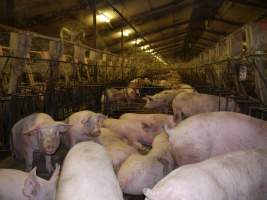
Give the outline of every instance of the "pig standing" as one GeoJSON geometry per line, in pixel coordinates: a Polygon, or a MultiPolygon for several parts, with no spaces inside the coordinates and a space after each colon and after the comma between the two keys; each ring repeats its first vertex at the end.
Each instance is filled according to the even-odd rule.
{"type": "Polygon", "coordinates": [[[138,89],[142,87],[151,85],[151,81],[147,78],[143,79],[142,78],[139,78],[135,79],[131,81],[130,82],[128,86],[130,88],[134,88],[132,89],[138,88],[138,89]]]}
{"type": "Polygon", "coordinates": [[[142,99],[146,100],[146,104],[145,104],[144,108],[151,109],[161,112],[166,113],[170,112],[169,111],[170,106],[173,100],[176,95],[182,92],[193,92],[193,89],[175,89],[171,90],[165,90],[152,96],[147,96],[142,99]]]}
{"type": "Polygon", "coordinates": [[[56,192],[56,187],[59,174],[59,169],[61,168],[57,165],[56,169],[51,177],[49,181],[36,176],[36,168],[32,169],[31,173],[27,173],[22,171],[11,169],[0,169],[0,199],[3,200],[55,200],[56,192]]]}
{"type": "Polygon", "coordinates": [[[267,149],[255,150],[233,152],[225,155],[218,156],[202,162],[181,167],[172,172],[158,183],[153,189],[145,189],[144,192],[147,200],[216,200],[266,200],[267,194],[267,149]]]}
{"type": "Polygon", "coordinates": [[[172,105],[173,111],[176,116],[181,119],[183,117],[181,116],[188,117],[196,114],[208,112],[223,111],[238,111],[239,109],[237,105],[233,99],[225,99],[227,98],[211,95],[198,93],[194,93],[182,92],[184,93],[179,93],[174,99],[172,103],[172,105]]]}
{"type": "Polygon", "coordinates": [[[93,142],[82,142],[77,144],[70,150],[65,159],[64,162],[58,185],[57,200],[75,200],[73,199],[86,200],[90,199],[97,200],[123,200],[122,193],[118,182],[115,174],[113,170],[112,164],[108,155],[104,148],[100,145],[93,142]]]}
{"type": "Polygon", "coordinates": [[[154,126],[152,125],[154,124],[146,124],[146,123],[135,120],[127,119],[108,119],[103,122],[103,127],[109,129],[118,134],[123,138],[127,139],[129,144],[140,150],[144,150],[142,149],[144,148],[142,144],[149,145],[151,145],[155,136],[159,134],[163,130],[162,127],[154,126]]]}
{"type": "Polygon", "coordinates": [[[169,136],[169,139],[174,157],[178,166],[203,161],[213,156],[223,154],[234,151],[259,148],[263,148],[267,146],[267,122],[262,120],[258,119],[242,114],[231,112],[214,112],[212,113],[204,113],[193,116],[179,123],[175,128],[171,129],[165,128],[169,136]]]}
{"type": "Polygon", "coordinates": [[[12,131],[12,141],[13,147],[12,152],[17,159],[25,160],[26,166],[26,170],[29,171],[32,169],[33,158],[33,154],[35,151],[43,153],[45,155],[46,165],[46,169],[51,173],[53,169],[51,161],[51,155],[55,153],[58,148],[60,144],[60,133],[66,132],[70,126],[70,125],[61,122],[57,122],[53,120],[50,116],[44,113],[34,113],[20,120],[13,126],[12,131]]]}
{"type": "Polygon", "coordinates": [[[137,195],[143,194],[143,189],[148,187],[151,188],[160,180],[170,172],[174,169],[175,165],[174,159],[173,159],[171,154],[168,139],[168,137],[164,132],[156,137],[154,141],[152,146],[152,150],[146,155],[134,154],[129,157],[121,166],[118,172],[118,179],[121,187],[124,193],[128,194],[137,195]]]}
{"type": "Polygon", "coordinates": [[[65,121],[67,123],[71,125],[72,125],[64,135],[63,134],[62,141],[63,143],[66,147],[70,148],[79,142],[89,140],[99,135],[100,134],[100,130],[103,120],[107,118],[103,114],[97,113],[92,112],[92,111],[85,110],[78,112],[74,113],[68,117],[65,121]]]}
{"type": "Polygon", "coordinates": [[[107,89],[104,93],[101,98],[102,112],[105,110],[106,106],[112,105],[115,104],[115,105],[120,104],[126,103],[129,104],[133,102],[140,96],[139,89],[131,88],[120,89],[110,88],[112,89],[107,89]]]}
{"type": "Polygon", "coordinates": [[[110,130],[105,128],[101,128],[101,133],[99,137],[97,139],[98,143],[102,144],[104,146],[110,157],[114,168],[116,172],[117,172],[122,163],[132,154],[137,152],[136,149],[129,145],[125,142],[120,137],[119,135],[110,130]]]}

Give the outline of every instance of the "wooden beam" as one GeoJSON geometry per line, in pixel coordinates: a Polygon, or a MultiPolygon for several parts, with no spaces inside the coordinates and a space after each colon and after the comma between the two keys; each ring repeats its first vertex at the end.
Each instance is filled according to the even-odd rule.
{"type": "Polygon", "coordinates": [[[228,0],[228,1],[233,3],[242,5],[247,6],[253,8],[255,8],[263,10],[267,10],[267,3],[265,0],[264,3],[255,3],[250,1],[244,0],[228,0]]]}
{"type": "MultiPolygon", "coordinates": [[[[194,6],[201,2],[195,0],[192,2],[183,4],[184,0],[179,0],[181,1],[174,1],[166,5],[161,6],[151,10],[150,12],[145,12],[147,11],[138,14],[132,17],[131,16],[130,22],[137,25],[143,24],[150,21],[155,20],[157,20],[154,18],[162,18],[167,16],[165,15],[170,15],[170,14],[179,10],[185,9],[191,6],[194,6]]],[[[122,26],[124,29],[126,25],[120,21],[114,22],[112,22],[112,26],[114,27],[112,30],[112,32],[119,32],[122,26]]],[[[99,31],[101,32],[98,33],[104,37],[110,34],[110,29],[105,29],[107,30],[99,31]]]]}
{"type": "Polygon", "coordinates": [[[243,26],[244,24],[239,22],[228,20],[216,17],[210,19],[216,21],[220,22],[234,26],[243,26]]]}

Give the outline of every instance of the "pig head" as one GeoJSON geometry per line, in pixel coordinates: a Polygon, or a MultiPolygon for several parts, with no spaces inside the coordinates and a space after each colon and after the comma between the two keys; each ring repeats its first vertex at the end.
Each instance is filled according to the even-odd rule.
{"type": "Polygon", "coordinates": [[[55,200],[56,193],[56,189],[57,183],[59,177],[60,167],[59,165],[56,165],[56,168],[54,172],[49,181],[44,180],[37,177],[36,174],[36,167],[32,169],[28,176],[25,180],[24,182],[24,186],[22,192],[25,197],[30,200],[55,200]]]}
{"type": "Polygon", "coordinates": [[[91,135],[89,136],[94,136],[96,137],[100,135],[101,131],[102,124],[105,119],[107,119],[108,118],[104,115],[100,113],[98,113],[94,115],[89,117],[88,118],[81,121],[82,125],[83,124],[87,131],[87,134],[91,135]]]}

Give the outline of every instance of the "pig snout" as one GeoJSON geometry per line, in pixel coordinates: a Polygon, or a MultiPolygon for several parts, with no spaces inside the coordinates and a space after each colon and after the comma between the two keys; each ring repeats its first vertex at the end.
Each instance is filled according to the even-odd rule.
{"type": "Polygon", "coordinates": [[[48,145],[44,147],[45,153],[49,155],[54,154],[56,152],[57,148],[57,146],[53,145],[48,145]]]}
{"type": "Polygon", "coordinates": [[[58,138],[54,138],[54,139],[43,141],[43,149],[45,153],[49,155],[54,154],[59,146],[59,140],[58,138]]]}

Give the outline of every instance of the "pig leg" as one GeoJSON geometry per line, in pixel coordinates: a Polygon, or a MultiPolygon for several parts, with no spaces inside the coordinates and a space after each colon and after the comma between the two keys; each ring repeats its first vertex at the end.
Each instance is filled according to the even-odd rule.
{"type": "Polygon", "coordinates": [[[28,172],[32,170],[33,158],[33,151],[29,150],[25,152],[25,171],[27,171],[28,172]]]}
{"type": "Polygon", "coordinates": [[[50,174],[51,174],[54,169],[52,165],[51,156],[47,155],[45,155],[46,168],[50,174]]]}

